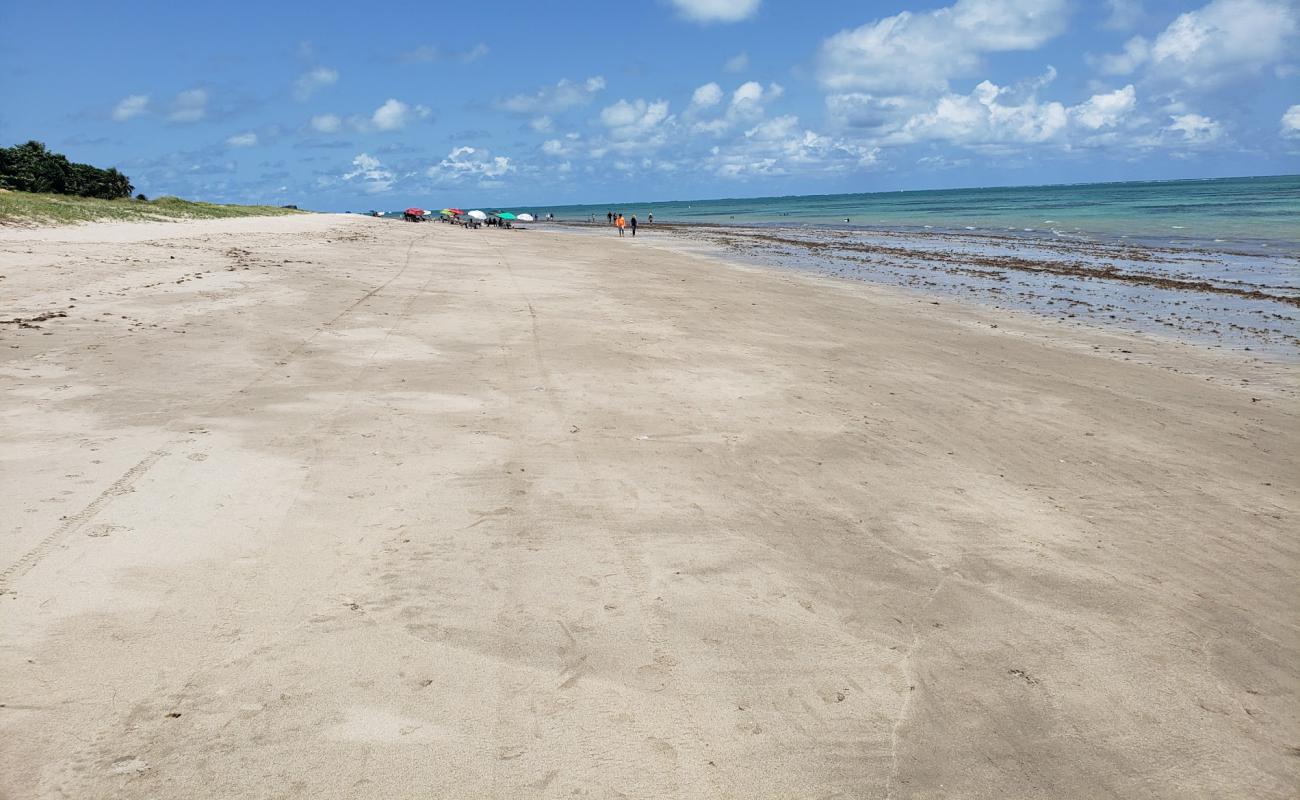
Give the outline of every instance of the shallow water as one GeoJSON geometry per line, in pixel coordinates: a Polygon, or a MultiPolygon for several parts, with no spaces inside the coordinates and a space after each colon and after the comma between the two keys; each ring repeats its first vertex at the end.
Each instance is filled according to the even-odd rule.
{"type": "Polygon", "coordinates": [[[1107,243],[1138,243],[1154,246],[1205,246],[1241,252],[1278,252],[1300,257],[1300,175],[1227,179],[1015,187],[660,202],[629,202],[520,209],[566,221],[603,220],[608,210],[636,216],[644,223],[652,212],[656,221],[791,226],[828,226],[839,229],[994,233],[1022,238],[1107,243]]]}
{"type": "MultiPolygon", "coordinates": [[[[944,296],[1107,328],[1152,332],[1216,348],[1235,349],[1300,361],[1300,274],[1295,257],[1276,253],[1252,254],[1188,248],[1039,240],[968,232],[958,233],[836,230],[821,227],[733,226],[681,224],[643,228],[642,241],[670,238],[674,247],[724,255],[753,263],[910,288],[937,297],[944,296]]],[[[566,225],[546,227],[592,235],[613,235],[606,226],[566,225]]]]}

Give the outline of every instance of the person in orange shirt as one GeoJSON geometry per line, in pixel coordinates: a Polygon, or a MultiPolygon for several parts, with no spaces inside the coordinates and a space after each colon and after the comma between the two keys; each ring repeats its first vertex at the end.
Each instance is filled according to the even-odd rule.
{"type": "Polygon", "coordinates": [[[617,217],[615,223],[618,229],[618,235],[623,238],[626,223],[623,215],[620,213],[617,217]]]}

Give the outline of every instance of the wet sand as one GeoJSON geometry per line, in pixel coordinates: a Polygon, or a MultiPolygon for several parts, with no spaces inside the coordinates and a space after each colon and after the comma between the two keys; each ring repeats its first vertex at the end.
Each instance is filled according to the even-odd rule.
{"type": "Polygon", "coordinates": [[[0,798],[793,797],[1291,797],[1300,778],[1300,604],[1296,520],[1300,443],[1294,362],[955,302],[897,288],[707,259],[644,232],[637,240],[317,216],[0,232],[0,374],[0,798]]]}
{"type": "Polygon", "coordinates": [[[697,224],[664,224],[654,229],[685,242],[760,264],[779,266],[841,278],[907,287],[932,294],[1009,309],[1027,310],[1049,318],[1076,320],[1103,328],[1155,333],[1216,348],[1265,353],[1300,363],[1300,255],[1293,246],[1246,250],[1206,242],[1196,246],[1157,246],[1152,244],[1103,242],[1038,234],[984,233],[697,224]]]}

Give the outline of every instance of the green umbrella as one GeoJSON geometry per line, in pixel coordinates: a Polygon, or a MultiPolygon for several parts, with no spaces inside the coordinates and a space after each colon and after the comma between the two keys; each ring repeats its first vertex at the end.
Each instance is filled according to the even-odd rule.
{"type": "Polygon", "coordinates": [[[496,215],[500,218],[506,220],[513,220],[517,219],[516,215],[510,212],[500,212],[496,215]]]}

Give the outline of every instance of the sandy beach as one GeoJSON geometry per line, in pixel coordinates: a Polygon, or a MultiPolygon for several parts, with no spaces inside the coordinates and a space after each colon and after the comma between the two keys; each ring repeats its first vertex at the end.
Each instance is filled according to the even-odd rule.
{"type": "Polygon", "coordinates": [[[1300,439],[1296,363],[961,303],[891,287],[736,263],[685,251],[665,239],[410,225],[335,214],[172,223],[0,230],[0,472],[0,797],[7,798],[1048,798],[1285,798],[1300,786],[1300,548],[1296,521],[1300,439]]]}

